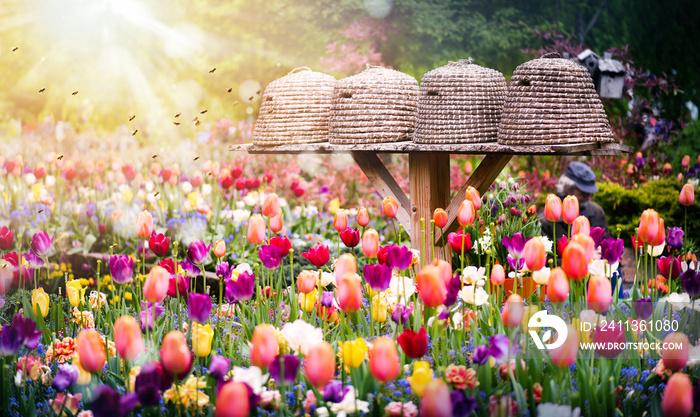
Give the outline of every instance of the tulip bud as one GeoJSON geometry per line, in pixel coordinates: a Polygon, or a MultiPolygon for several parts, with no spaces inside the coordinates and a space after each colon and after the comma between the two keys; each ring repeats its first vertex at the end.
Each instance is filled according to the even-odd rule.
{"type": "Polygon", "coordinates": [[[105,343],[97,331],[93,330],[82,330],[78,336],[76,346],[82,368],[91,373],[97,373],[101,372],[106,362],[105,343]]]}
{"type": "Polygon", "coordinates": [[[136,223],[136,231],[138,236],[142,239],[148,239],[152,235],[154,228],[153,222],[153,218],[150,212],[144,210],[138,215],[136,223]]]}
{"type": "Polygon", "coordinates": [[[281,211],[279,211],[278,214],[270,218],[270,230],[274,233],[278,233],[283,230],[284,226],[283,216],[281,211]]]}
{"type": "Polygon", "coordinates": [[[398,212],[398,203],[394,197],[388,196],[383,199],[382,205],[385,216],[392,218],[395,218],[398,212]]]}
{"type": "Polygon", "coordinates": [[[588,283],[587,300],[589,308],[590,308],[597,312],[602,314],[607,312],[612,301],[612,289],[610,280],[606,277],[601,275],[593,275],[590,279],[588,283]]]}
{"type": "Polygon", "coordinates": [[[687,170],[689,166],[690,160],[690,156],[688,155],[684,155],[681,162],[681,165],[684,170],[687,170]]]}
{"type": "Polygon", "coordinates": [[[39,289],[33,289],[31,295],[31,299],[33,311],[36,317],[47,317],[49,310],[49,302],[50,300],[48,295],[42,287],[37,288],[39,289]]]}
{"type": "Polygon", "coordinates": [[[215,417],[245,417],[249,415],[251,406],[249,387],[244,383],[231,381],[222,385],[217,397],[215,412],[215,417]]]}
{"type": "Polygon", "coordinates": [[[481,208],[482,202],[481,197],[478,190],[472,186],[468,186],[465,194],[465,198],[471,201],[474,206],[475,210],[479,210],[481,208]]]}
{"type": "Polygon", "coordinates": [[[307,377],[312,384],[318,388],[323,387],[331,381],[335,373],[335,353],[332,346],[325,340],[310,347],[306,355],[305,362],[305,370],[307,377]]]}
{"type": "Polygon", "coordinates": [[[378,381],[385,383],[393,380],[397,378],[400,372],[401,364],[397,348],[394,340],[383,335],[375,340],[369,352],[369,367],[372,374],[378,381]]]}
{"type": "Polygon", "coordinates": [[[687,375],[680,373],[674,373],[669,379],[666,385],[661,403],[663,415],[667,417],[689,417],[693,411],[693,388],[690,379],[687,375]]]}
{"type": "Polygon", "coordinates": [[[587,217],[583,216],[578,216],[574,221],[572,225],[571,232],[571,237],[578,234],[582,234],[590,236],[590,223],[587,217]]]}
{"type": "Polygon", "coordinates": [[[680,192],[679,199],[681,205],[686,206],[691,206],[694,202],[694,187],[691,183],[687,183],[683,185],[683,186],[680,192]]]}
{"type": "Polygon", "coordinates": [[[358,209],[357,215],[357,219],[358,223],[361,227],[365,227],[369,224],[370,218],[369,220],[369,215],[367,209],[363,206],[358,209]]]}
{"type": "Polygon", "coordinates": [[[546,262],[546,252],[541,237],[536,236],[526,241],[523,252],[525,263],[527,267],[530,271],[537,271],[543,268],[546,262]]]}
{"type": "Polygon", "coordinates": [[[584,251],[586,258],[586,262],[589,263],[593,260],[593,256],[595,252],[595,243],[591,237],[587,235],[583,234],[578,234],[571,237],[571,242],[581,245],[584,251]]]}
{"type": "Polygon", "coordinates": [[[300,293],[308,294],[312,292],[316,288],[318,277],[318,273],[314,271],[304,270],[300,272],[300,273],[297,279],[297,288],[300,293]]]}
{"type": "Polygon", "coordinates": [[[447,296],[447,288],[440,269],[440,268],[431,264],[425,266],[418,274],[416,280],[418,284],[420,297],[427,307],[436,307],[445,303],[447,296]]]}
{"type": "Polygon", "coordinates": [[[651,209],[648,209],[643,212],[640,220],[638,236],[640,241],[648,244],[652,246],[659,246],[665,239],[665,228],[663,220],[655,210],[651,209]]]}
{"type": "Polygon", "coordinates": [[[220,240],[215,243],[213,251],[216,257],[218,258],[222,258],[226,253],[226,244],[224,240],[220,240]]]}
{"type": "Polygon", "coordinates": [[[334,274],[336,279],[337,280],[341,278],[348,272],[357,273],[357,266],[355,257],[351,253],[347,253],[340,256],[336,262],[334,274]]]}
{"type": "Polygon", "coordinates": [[[438,268],[439,275],[443,280],[447,287],[449,285],[453,277],[452,272],[452,268],[451,264],[443,260],[433,259],[432,265],[438,268]]]}
{"type": "Polygon", "coordinates": [[[262,212],[264,216],[270,218],[278,214],[280,210],[279,199],[277,194],[271,192],[266,198],[263,203],[262,208],[262,212]]]}
{"type": "Polygon", "coordinates": [[[588,263],[586,257],[585,249],[579,244],[572,241],[566,247],[562,255],[562,268],[568,277],[576,281],[583,280],[588,274],[588,263]]]}
{"type": "Polygon", "coordinates": [[[664,340],[664,344],[665,348],[662,352],[662,358],[664,367],[674,372],[682,370],[688,362],[690,350],[690,343],[687,336],[678,332],[667,334],[664,340]]]}
{"type": "Polygon", "coordinates": [[[150,271],[143,287],[143,295],[146,300],[150,302],[160,302],[165,298],[169,286],[170,274],[166,269],[160,266],[154,266],[150,271]]]}
{"type": "Polygon", "coordinates": [[[338,209],[335,214],[333,225],[336,231],[339,233],[341,232],[347,228],[348,222],[347,213],[342,209],[338,209]]]}
{"type": "Polygon", "coordinates": [[[571,195],[565,197],[562,206],[562,217],[563,221],[567,224],[572,224],[579,215],[579,204],[578,200],[576,196],[571,195]]]}
{"type": "Polygon", "coordinates": [[[271,324],[263,323],[256,326],[251,339],[251,345],[250,356],[252,364],[260,368],[268,368],[278,355],[279,347],[279,343],[276,329],[271,324]]]}
{"type": "Polygon", "coordinates": [[[553,194],[549,194],[546,199],[544,213],[545,219],[549,221],[554,223],[560,220],[562,215],[562,204],[561,200],[557,195],[553,194]]]}
{"type": "Polygon", "coordinates": [[[505,281],[505,272],[503,266],[499,264],[495,264],[492,268],[490,277],[492,285],[502,285],[505,281]]]}
{"type": "Polygon", "coordinates": [[[265,221],[260,214],[255,214],[250,217],[248,226],[247,237],[248,242],[254,245],[259,245],[265,242],[265,236],[266,228],[265,221]]]}
{"type": "Polygon", "coordinates": [[[437,227],[441,229],[445,228],[447,226],[448,220],[448,216],[444,209],[438,208],[434,210],[433,218],[434,222],[437,227]]]}
{"type": "MultiPolygon", "coordinates": [[[[576,328],[570,324],[567,327],[567,335],[564,344],[555,349],[549,351],[553,364],[561,368],[567,368],[576,362],[579,345],[579,341],[578,332],[576,328]]],[[[562,335],[557,335],[557,337],[562,337],[562,335]]]]}
{"type": "Polygon", "coordinates": [[[366,257],[371,258],[376,257],[379,250],[379,235],[375,229],[370,228],[365,230],[362,239],[362,248],[363,252],[366,257]]]}
{"type": "Polygon", "coordinates": [[[502,315],[502,320],[505,325],[509,327],[514,328],[520,326],[524,315],[524,304],[522,299],[520,295],[516,294],[511,294],[508,298],[503,308],[502,315]]]}
{"type": "Polygon", "coordinates": [[[473,222],[476,215],[475,208],[471,200],[466,200],[466,199],[462,201],[459,209],[457,218],[460,225],[463,226],[470,226],[473,222]]]}
{"type": "Polygon", "coordinates": [[[124,315],[118,319],[114,324],[114,338],[117,351],[121,357],[128,361],[134,360],[143,350],[144,345],[140,326],[134,317],[128,315],[124,315]]]}
{"type": "Polygon", "coordinates": [[[569,293],[570,287],[568,279],[563,269],[559,267],[551,270],[549,281],[547,287],[547,296],[550,302],[564,302],[567,298],[569,293]]]}
{"type": "Polygon", "coordinates": [[[360,309],[362,305],[362,299],[361,278],[355,273],[357,272],[347,271],[337,282],[338,303],[342,311],[351,313],[360,309]]]}

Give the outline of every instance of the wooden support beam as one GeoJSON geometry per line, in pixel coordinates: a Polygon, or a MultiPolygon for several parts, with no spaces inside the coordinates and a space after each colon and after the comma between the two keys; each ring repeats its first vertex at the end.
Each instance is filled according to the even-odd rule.
{"type": "Polygon", "coordinates": [[[353,152],[351,154],[354,160],[366,176],[372,185],[382,197],[392,196],[396,199],[399,205],[398,213],[396,217],[400,224],[410,233],[411,229],[411,218],[408,210],[410,204],[408,198],[391,174],[376,154],[365,152],[353,152]]]}
{"type": "MultiPolygon", "coordinates": [[[[460,189],[455,197],[445,209],[448,215],[448,224],[444,231],[447,234],[458,229],[457,217],[460,205],[465,198],[466,189],[470,186],[474,187],[479,191],[480,195],[484,194],[509,162],[514,155],[492,154],[494,155],[486,155],[474,172],[460,189]]],[[[439,229],[436,234],[435,244],[441,244],[441,234],[439,229]]]]}
{"type": "MultiPolygon", "coordinates": [[[[428,153],[426,154],[409,154],[410,199],[411,223],[410,234],[412,248],[418,249],[426,261],[431,260],[428,252],[431,248],[430,241],[430,223],[435,209],[445,207],[449,201],[450,191],[450,154],[428,153]],[[421,235],[421,218],[425,219],[425,240],[421,235]]],[[[435,255],[442,257],[441,253],[435,255]]]]}

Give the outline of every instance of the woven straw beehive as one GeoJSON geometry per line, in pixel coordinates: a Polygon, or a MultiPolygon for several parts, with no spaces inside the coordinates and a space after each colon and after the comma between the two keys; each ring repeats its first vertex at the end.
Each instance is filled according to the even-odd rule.
{"type": "Polygon", "coordinates": [[[339,80],[334,88],[329,127],[330,142],[336,144],[363,144],[393,142],[410,140],[414,131],[417,109],[418,83],[415,78],[401,72],[378,66],[368,65],[364,71],[356,75],[339,80]]]}
{"type": "Polygon", "coordinates": [[[328,140],[328,132],[329,114],[334,85],[336,80],[333,76],[312,71],[304,66],[293,70],[288,74],[270,83],[266,88],[263,95],[258,118],[255,126],[253,141],[255,145],[266,146],[290,144],[324,142],[328,140]]]}
{"type": "Polygon", "coordinates": [[[498,126],[507,91],[506,79],[500,72],[473,64],[471,58],[452,63],[432,70],[424,75],[421,82],[415,138],[414,142],[439,144],[456,143],[475,143],[493,141],[497,140],[498,126]]]}
{"type": "Polygon", "coordinates": [[[498,131],[498,142],[507,145],[565,144],[614,141],[610,125],[588,70],[577,63],[561,58],[554,52],[522,64],[516,68],[510,82],[509,88],[498,131]]]}

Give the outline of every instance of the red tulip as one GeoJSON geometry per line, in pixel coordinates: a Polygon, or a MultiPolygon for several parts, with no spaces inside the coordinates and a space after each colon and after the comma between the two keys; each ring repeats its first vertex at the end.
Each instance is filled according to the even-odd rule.
{"type": "Polygon", "coordinates": [[[590,237],[590,223],[587,217],[583,216],[578,216],[574,221],[572,225],[571,232],[571,236],[579,234],[584,234],[590,237]]]}
{"type": "Polygon", "coordinates": [[[451,417],[453,414],[453,408],[449,388],[443,379],[435,379],[427,384],[423,391],[423,396],[421,402],[420,415],[426,417],[451,417]]]}
{"type": "Polygon", "coordinates": [[[448,216],[444,209],[438,208],[434,210],[433,218],[434,222],[437,227],[441,229],[445,228],[447,226],[448,220],[448,216]]]}
{"type": "Polygon", "coordinates": [[[81,367],[87,371],[93,373],[98,373],[102,371],[106,362],[105,344],[99,333],[95,330],[82,330],[78,336],[76,344],[77,352],[79,356],[81,367]]]}
{"type": "Polygon", "coordinates": [[[118,319],[114,324],[114,339],[117,351],[121,357],[128,361],[135,359],[143,350],[144,345],[140,326],[134,317],[128,315],[124,315],[118,319]]]}
{"type": "Polygon", "coordinates": [[[526,266],[531,271],[537,271],[543,268],[546,262],[546,252],[541,238],[536,236],[527,241],[525,244],[523,253],[526,266]]]}
{"type": "Polygon", "coordinates": [[[427,265],[417,274],[417,280],[420,296],[427,307],[436,307],[443,304],[446,300],[447,296],[447,288],[439,267],[432,265],[427,265]]]}
{"type": "Polygon", "coordinates": [[[375,229],[369,228],[364,233],[362,239],[362,250],[366,257],[371,258],[376,257],[379,250],[379,235],[375,229]]]}
{"type": "Polygon", "coordinates": [[[315,246],[311,248],[306,252],[302,253],[302,256],[307,259],[310,263],[319,268],[325,266],[328,262],[330,257],[329,252],[329,248],[318,241],[315,246]]]}
{"type": "Polygon", "coordinates": [[[342,311],[351,313],[359,310],[362,306],[362,286],[360,277],[354,271],[348,271],[339,279],[337,279],[337,295],[338,303],[342,311]]]}
{"type": "Polygon", "coordinates": [[[349,248],[353,248],[358,245],[360,240],[359,231],[357,228],[353,229],[346,227],[340,234],[341,239],[345,246],[349,248]]]}
{"type": "Polygon", "coordinates": [[[549,281],[547,287],[547,296],[550,302],[563,302],[567,299],[570,289],[568,278],[562,268],[558,267],[551,271],[549,281]]]}
{"type": "Polygon", "coordinates": [[[218,392],[215,411],[215,417],[244,417],[248,416],[251,408],[250,397],[250,390],[246,384],[242,382],[238,382],[230,381],[221,386],[218,392]]]}
{"type": "Polygon", "coordinates": [[[689,377],[681,373],[674,373],[669,379],[665,388],[663,398],[661,402],[661,406],[664,416],[669,417],[689,417],[693,411],[693,387],[689,377]]]}
{"type": "Polygon", "coordinates": [[[562,203],[560,198],[554,194],[549,194],[546,199],[544,213],[545,219],[551,222],[556,222],[560,220],[562,215],[562,203]]]}
{"type": "Polygon", "coordinates": [[[461,204],[459,209],[457,218],[460,225],[463,226],[470,226],[473,222],[475,218],[476,214],[474,205],[471,200],[465,200],[461,204]]]}
{"type": "Polygon", "coordinates": [[[372,374],[377,380],[385,383],[396,379],[400,373],[401,364],[397,348],[393,339],[382,335],[373,342],[372,347],[369,351],[369,367],[372,374]]]}
{"type": "Polygon", "coordinates": [[[682,188],[680,192],[679,199],[681,205],[686,206],[691,206],[694,202],[694,187],[691,183],[686,183],[682,188]]]}
{"type": "Polygon", "coordinates": [[[169,241],[168,237],[163,234],[151,234],[149,241],[149,247],[153,253],[157,256],[161,257],[166,255],[169,249],[169,241]]]}
{"type": "Polygon", "coordinates": [[[278,195],[274,193],[270,193],[266,198],[263,203],[262,208],[262,212],[264,216],[270,218],[277,215],[280,211],[280,207],[278,195]]]}
{"type": "Polygon", "coordinates": [[[333,225],[336,231],[339,233],[343,231],[347,228],[348,224],[348,222],[347,213],[342,209],[338,209],[335,214],[333,225]]]}
{"type": "Polygon", "coordinates": [[[357,219],[358,223],[361,227],[366,227],[369,223],[370,220],[369,215],[367,209],[363,206],[358,209],[357,215],[357,219]]]}
{"type": "Polygon", "coordinates": [[[612,301],[612,289],[610,280],[606,277],[601,275],[593,275],[590,279],[588,283],[587,300],[589,308],[590,308],[599,313],[605,313],[607,312],[612,301]]]}
{"type": "Polygon", "coordinates": [[[567,224],[572,224],[579,215],[579,204],[578,200],[576,196],[571,195],[565,197],[562,206],[562,217],[563,221],[567,224]]]}
{"type": "Polygon", "coordinates": [[[460,229],[460,231],[449,233],[447,237],[448,242],[454,253],[461,255],[463,250],[464,253],[468,253],[472,248],[472,243],[471,238],[469,233],[464,233],[460,229]]]}
{"type": "Polygon", "coordinates": [[[674,372],[682,370],[688,362],[690,350],[690,343],[687,336],[678,332],[667,334],[664,340],[664,345],[665,347],[662,352],[662,358],[664,367],[674,372]]]}
{"type": "Polygon", "coordinates": [[[388,196],[383,199],[382,205],[384,213],[387,217],[395,218],[398,212],[398,203],[394,197],[388,196]]]}
{"type": "Polygon", "coordinates": [[[327,341],[323,341],[310,347],[305,358],[305,370],[307,377],[312,384],[318,388],[323,387],[331,381],[335,373],[335,353],[331,345],[327,341]]]}
{"type": "Polygon", "coordinates": [[[421,327],[417,333],[410,329],[405,329],[402,334],[398,336],[397,341],[406,355],[411,358],[416,359],[423,357],[427,351],[427,334],[425,328],[421,327]]]}
{"type": "Polygon", "coordinates": [[[276,329],[271,324],[263,323],[256,326],[253,333],[251,340],[250,356],[252,364],[260,368],[268,368],[276,358],[279,352],[279,343],[276,329]]]}
{"type": "Polygon", "coordinates": [[[585,249],[578,243],[571,242],[567,246],[562,255],[562,268],[568,277],[576,281],[583,280],[588,274],[588,263],[586,257],[585,249]]]}
{"type": "Polygon", "coordinates": [[[0,249],[4,250],[8,250],[12,247],[13,239],[13,231],[5,226],[0,227],[0,249]]]}
{"type": "Polygon", "coordinates": [[[260,214],[255,214],[250,217],[248,226],[247,237],[248,242],[254,245],[259,245],[265,242],[265,237],[266,228],[265,221],[260,214]]]}

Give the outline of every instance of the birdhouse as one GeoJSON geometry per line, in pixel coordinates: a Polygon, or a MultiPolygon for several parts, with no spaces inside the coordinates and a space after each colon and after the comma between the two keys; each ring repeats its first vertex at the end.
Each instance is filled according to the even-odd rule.
{"type": "Polygon", "coordinates": [[[596,73],[598,69],[598,65],[600,58],[596,53],[589,49],[587,49],[580,53],[577,57],[580,64],[586,67],[591,75],[591,76],[595,81],[596,73]]]}
{"type": "Polygon", "coordinates": [[[595,83],[600,96],[604,98],[621,98],[623,93],[624,81],[626,70],[621,62],[613,59],[610,52],[605,52],[604,57],[598,61],[598,76],[595,83]]]}

